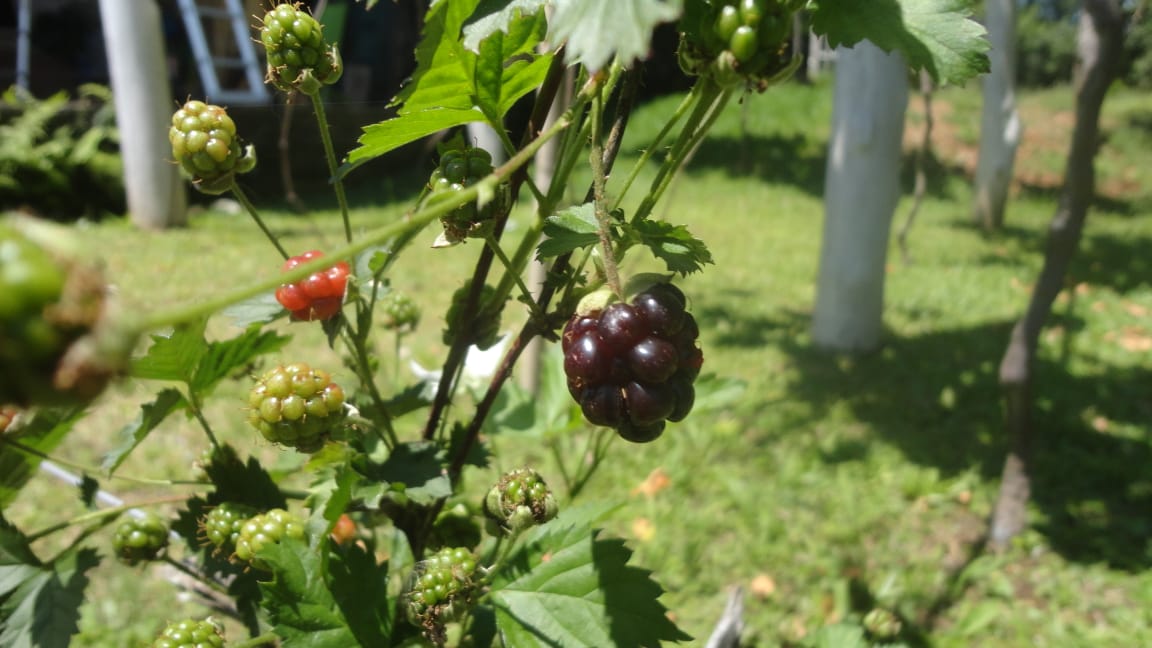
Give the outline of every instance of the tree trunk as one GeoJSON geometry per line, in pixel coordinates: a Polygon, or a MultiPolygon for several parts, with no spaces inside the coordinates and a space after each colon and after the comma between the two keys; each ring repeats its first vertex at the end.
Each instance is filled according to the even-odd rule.
{"type": "Polygon", "coordinates": [[[1123,17],[1117,0],[1085,0],[1078,41],[1081,72],[1076,94],[1076,116],[1064,182],[1057,209],[1049,228],[1044,264],[1024,315],[1014,328],[1000,366],[1000,380],[1006,402],[1006,428],[1013,445],[1005,463],[1000,491],[990,524],[989,547],[1002,550],[1026,525],[1026,509],[1031,490],[1031,450],[1035,434],[1031,418],[1033,372],[1040,333],[1064,281],[1066,273],[1080,240],[1088,208],[1094,196],[1094,160],[1099,144],[1099,117],[1107,90],[1116,76],[1122,53],[1123,17]]]}
{"type": "Polygon", "coordinates": [[[1014,160],[1022,128],[1016,105],[1015,88],[1016,24],[1017,0],[987,0],[985,22],[991,47],[989,54],[992,69],[982,80],[983,102],[979,156],[975,177],[975,200],[973,214],[974,221],[988,230],[998,230],[1003,224],[1005,207],[1013,173],[1014,160]]]}
{"type": "Polygon", "coordinates": [[[131,220],[136,226],[148,229],[160,229],[184,224],[186,220],[186,190],[174,163],[167,135],[174,106],[170,95],[159,8],[152,0],[141,2],[125,2],[121,0],[100,0],[100,10],[120,137],[127,202],[131,220]]]}
{"type": "Polygon", "coordinates": [[[837,56],[833,119],[825,184],[825,218],[816,304],[813,320],[813,339],[819,347],[845,351],[862,351],[874,348],[880,343],[885,269],[891,222],[900,193],[899,176],[904,119],[908,98],[907,68],[900,54],[886,54],[867,40],[850,49],[838,48],[837,56]]]}

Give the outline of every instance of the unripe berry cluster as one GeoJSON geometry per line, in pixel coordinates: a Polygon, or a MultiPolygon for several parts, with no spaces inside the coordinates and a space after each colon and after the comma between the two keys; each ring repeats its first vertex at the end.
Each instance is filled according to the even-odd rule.
{"type": "Polygon", "coordinates": [[[266,12],[261,24],[260,39],[265,48],[267,60],[267,82],[284,91],[298,90],[310,95],[317,93],[322,85],[329,85],[338,81],[342,73],[342,63],[337,49],[325,42],[320,23],[297,4],[283,3],[266,12]]]}
{"type": "MultiPolygon", "coordinates": [[[[432,173],[429,180],[430,202],[447,198],[491,174],[493,170],[491,155],[484,149],[470,147],[446,151],[442,154],[439,165],[432,173]]],[[[444,231],[444,240],[449,244],[457,243],[469,237],[483,237],[490,233],[496,216],[500,211],[507,208],[507,200],[502,191],[481,209],[474,201],[463,205],[440,217],[444,231]]]]}
{"type": "MultiPolygon", "coordinates": [[[[281,285],[275,292],[276,300],[289,311],[293,320],[304,321],[327,320],[336,316],[342,308],[348,278],[351,273],[350,264],[341,260],[326,270],[314,273],[294,283],[281,285]]],[[[282,267],[282,272],[290,271],[302,264],[321,257],[323,253],[317,250],[313,250],[294,256],[286,260],[282,267]]]]}
{"type": "Polygon", "coordinates": [[[551,491],[541,476],[534,470],[527,468],[521,468],[509,472],[503,475],[488,493],[484,501],[484,512],[510,531],[519,531],[534,525],[542,524],[554,518],[558,512],[558,505],[551,491]]]}
{"type": "Polygon", "coordinates": [[[256,161],[254,149],[250,146],[242,149],[234,123],[223,107],[209,104],[196,100],[190,100],[173,114],[169,135],[173,158],[191,178],[198,189],[205,193],[219,194],[230,189],[236,173],[245,173],[253,169],[256,161]]]}
{"type": "Polygon", "coordinates": [[[266,569],[267,565],[258,558],[259,551],[267,545],[281,542],[285,538],[301,539],[305,538],[305,523],[303,519],[283,509],[272,509],[264,513],[255,515],[244,522],[235,540],[235,557],[240,560],[260,569],[266,569]]]}
{"type": "Polygon", "coordinates": [[[381,323],[385,329],[401,332],[410,332],[416,328],[422,315],[419,305],[409,296],[392,290],[380,299],[381,316],[381,323]]]}
{"type": "Polygon", "coordinates": [[[405,602],[410,619],[422,628],[429,639],[438,645],[443,643],[444,623],[454,619],[472,603],[472,596],[476,587],[476,574],[478,566],[474,555],[468,549],[456,547],[443,549],[421,562],[414,576],[413,584],[405,595],[405,602]]]}
{"type": "Polygon", "coordinates": [[[705,15],[703,23],[686,30],[679,52],[681,67],[690,74],[711,76],[721,87],[732,87],[742,83],[757,89],[764,89],[773,77],[788,67],[789,59],[784,52],[792,24],[792,16],[804,4],[803,0],[725,0],[711,5],[711,12],[705,15]]]}
{"type": "Polygon", "coordinates": [[[225,648],[226,644],[223,635],[223,630],[213,619],[209,618],[201,621],[187,619],[169,623],[151,645],[151,648],[225,648]]]}
{"type": "Polygon", "coordinates": [[[682,291],[663,282],[637,294],[630,303],[617,302],[585,314],[576,314],[569,320],[562,334],[564,365],[569,391],[579,404],[586,419],[593,424],[614,428],[625,439],[636,442],[652,441],[662,434],[666,421],[678,422],[686,417],[694,405],[695,395],[693,384],[701,369],[703,355],[696,343],[700,331],[693,316],[685,311],[686,301],[682,291]]]}
{"type": "Polygon", "coordinates": [[[168,545],[169,531],[167,524],[157,514],[147,513],[143,517],[126,519],[117,527],[113,540],[113,550],[119,561],[129,565],[135,565],[141,562],[153,560],[168,545]]]}
{"type": "Polygon", "coordinates": [[[295,363],[271,369],[261,376],[250,392],[248,421],[269,441],[292,447],[302,452],[314,452],[320,449],[331,432],[344,418],[345,395],[342,388],[331,381],[331,375],[324,371],[313,369],[305,363],[295,363]]]}
{"type": "Polygon", "coordinates": [[[244,523],[258,513],[256,509],[246,505],[233,502],[223,502],[210,510],[201,520],[200,527],[202,538],[217,548],[230,552],[234,549],[244,523]]]}

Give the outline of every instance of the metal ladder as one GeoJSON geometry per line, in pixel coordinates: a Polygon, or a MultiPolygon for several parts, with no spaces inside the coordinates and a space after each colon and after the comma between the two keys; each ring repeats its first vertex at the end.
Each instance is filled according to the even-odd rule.
{"type": "Polygon", "coordinates": [[[265,103],[271,98],[264,84],[262,64],[257,55],[244,12],[243,0],[221,0],[222,6],[203,6],[195,0],[177,0],[208,102],[236,105],[265,103]],[[228,20],[239,53],[238,57],[218,57],[213,55],[203,26],[206,20],[228,20]],[[222,69],[241,69],[244,73],[244,87],[222,88],[218,71],[222,69]]]}

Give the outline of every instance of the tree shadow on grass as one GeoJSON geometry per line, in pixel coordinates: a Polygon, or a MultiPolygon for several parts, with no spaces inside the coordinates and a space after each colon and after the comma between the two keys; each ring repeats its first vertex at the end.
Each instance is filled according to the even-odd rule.
{"type": "MultiPolygon", "coordinates": [[[[787,313],[774,321],[765,321],[767,333],[755,341],[775,345],[787,354],[792,367],[786,398],[805,404],[810,420],[794,420],[791,429],[805,429],[831,407],[848,407],[852,416],[899,449],[912,463],[938,468],[943,476],[955,476],[974,469],[984,479],[997,482],[1009,443],[1004,435],[1001,398],[997,377],[998,365],[1013,322],[1007,321],[905,337],[890,337],[881,351],[853,358],[816,350],[793,331],[809,327],[807,315],[787,313]]],[[[1152,471],[1152,438],[1147,427],[1152,418],[1152,367],[1102,367],[1097,373],[1072,375],[1046,352],[1036,368],[1034,422],[1037,433],[1033,494],[1037,514],[1032,526],[1046,537],[1052,548],[1068,559],[1086,563],[1105,563],[1114,568],[1136,571],[1152,567],[1152,471]]],[[[857,439],[826,449],[823,456],[830,463],[860,460],[869,449],[857,439]]],[[[1074,331],[1081,323],[1068,321],[1074,331]]]]}

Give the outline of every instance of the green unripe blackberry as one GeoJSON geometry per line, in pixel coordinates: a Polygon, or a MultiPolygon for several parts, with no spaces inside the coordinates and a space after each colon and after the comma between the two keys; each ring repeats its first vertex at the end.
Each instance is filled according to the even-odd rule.
{"type": "Polygon", "coordinates": [[[874,608],[866,614],[863,620],[863,626],[870,636],[875,639],[887,641],[895,639],[900,633],[902,629],[902,624],[899,618],[889,610],[882,608],[874,608]]]}
{"type": "Polygon", "coordinates": [[[168,545],[169,529],[164,520],[154,513],[148,513],[139,518],[128,517],[117,527],[113,540],[113,549],[118,559],[125,564],[135,565],[141,562],[154,560],[160,552],[168,545]]]}
{"type": "Polygon", "coordinates": [[[534,470],[527,468],[521,468],[509,472],[503,475],[487,494],[484,503],[485,513],[510,531],[519,531],[534,525],[542,524],[554,518],[558,512],[558,506],[554,496],[541,476],[534,470]]]}
{"type": "Polygon", "coordinates": [[[476,586],[478,565],[475,556],[468,549],[456,547],[443,549],[421,562],[413,576],[412,582],[404,598],[410,620],[423,629],[427,638],[439,646],[444,642],[444,623],[457,619],[472,604],[476,586]]]}
{"type": "Polygon", "coordinates": [[[311,453],[320,449],[331,432],[344,418],[345,395],[341,387],[332,382],[329,372],[313,369],[304,362],[273,368],[260,377],[250,392],[248,421],[269,441],[292,447],[302,452],[311,453]]]}
{"type": "Polygon", "coordinates": [[[223,628],[212,619],[208,618],[200,621],[189,619],[169,623],[151,645],[151,648],[225,648],[226,644],[223,635],[223,628]]]}
{"type": "Polygon", "coordinates": [[[804,3],[791,0],[721,0],[687,16],[681,24],[682,38],[678,54],[681,67],[689,74],[711,77],[718,86],[729,88],[740,85],[761,91],[780,77],[789,74],[796,59],[787,53],[787,43],[793,15],[804,3]]]}
{"type": "Polygon", "coordinates": [[[233,502],[223,502],[210,510],[202,519],[200,525],[203,538],[218,549],[229,551],[234,549],[244,523],[257,514],[257,509],[246,505],[233,502]]]}
{"type": "MultiPolygon", "coordinates": [[[[98,268],[81,261],[82,245],[68,228],[26,217],[0,219],[0,402],[16,406],[43,405],[68,405],[84,403],[94,398],[123,367],[131,353],[131,348],[119,348],[120,339],[114,335],[108,312],[107,287],[98,268]]],[[[136,338],[129,336],[122,346],[130,347],[136,338]]]]}
{"type": "Polygon", "coordinates": [[[419,323],[421,312],[419,305],[410,297],[402,293],[391,291],[381,299],[382,316],[381,321],[385,329],[407,332],[414,330],[419,323]]]}
{"type": "Polygon", "coordinates": [[[265,569],[267,565],[258,559],[258,555],[261,549],[269,544],[278,543],[285,538],[303,539],[305,535],[305,521],[297,516],[283,509],[273,509],[261,514],[257,514],[244,522],[235,540],[235,556],[240,560],[258,568],[265,569]]]}
{"type": "Polygon", "coordinates": [[[262,21],[260,37],[267,55],[267,82],[285,92],[297,90],[313,96],[323,85],[329,85],[338,81],[342,73],[342,61],[335,46],[330,46],[324,41],[321,24],[298,4],[283,3],[278,5],[266,13],[262,21]]]}
{"type": "Polygon", "coordinates": [[[240,139],[236,136],[236,127],[224,108],[191,99],[173,114],[169,137],[174,158],[200,191],[210,194],[221,194],[231,187],[235,174],[249,172],[255,165],[255,152],[252,146],[242,147],[240,139]]]}
{"type": "MultiPolygon", "coordinates": [[[[445,151],[437,168],[431,174],[428,187],[430,192],[429,202],[433,202],[451,197],[453,193],[465,189],[493,172],[492,158],[490,153],[481,148],[470,147],[445,151]]],[[[489,234],[497,216],[507,210],[509,202],[506,185],[501,183],[494,198],[481,209],[474,201],[463,205],[440,217],[444,232],[443,238],[449,246],[470,237],[483,238],[489,234]]]]}

